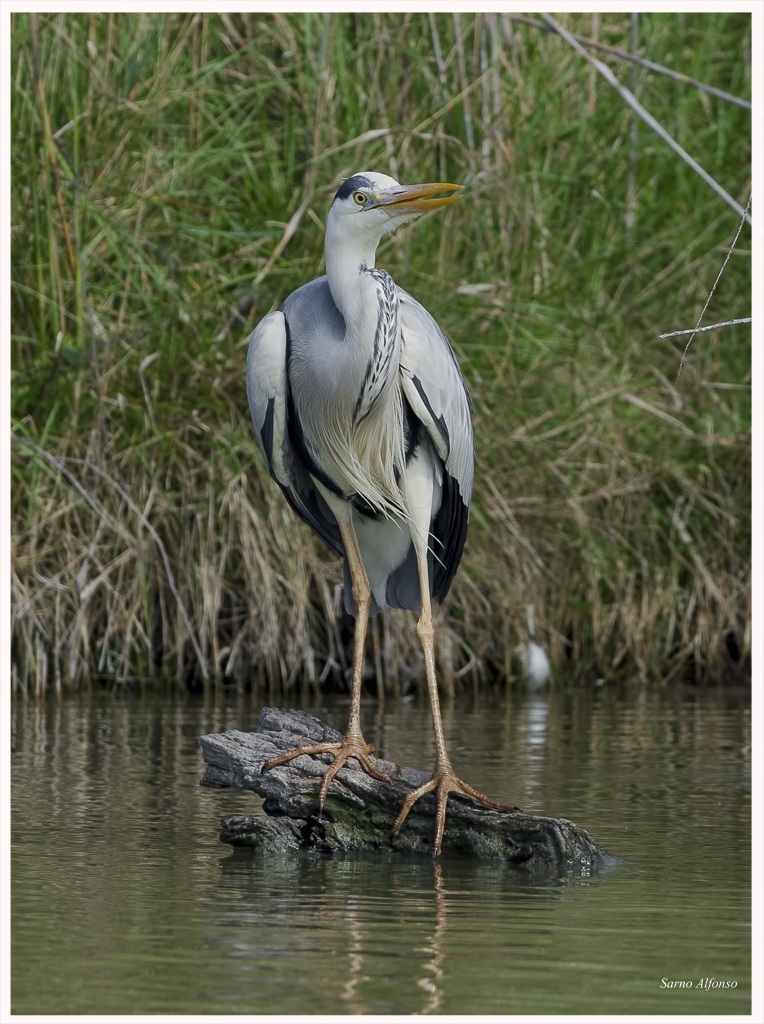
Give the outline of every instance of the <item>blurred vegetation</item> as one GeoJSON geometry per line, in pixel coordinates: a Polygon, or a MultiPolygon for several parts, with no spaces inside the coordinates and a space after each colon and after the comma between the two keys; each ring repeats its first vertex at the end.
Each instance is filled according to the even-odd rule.
{"type": "MultiPolygon", "coordinates": [[[[691,681],[740,679],[750,672],[750,326],[735,326],[695,336],[679,371],[687,336],[659,340],[661,333],[694,327],[712,290],[704,325],[750,315],[750,227],[745,226],[714,291],[741,218],[657,137],[581,56],[537,21],[506,14],[14,14],[12,49],[12,653],[14,690],[27,693],[132,679],[284,690],[344,685],[351,623],[339,612],[340,566],[293,516],[267,475],[251,435],[244,385],[245,338],[257,321],[297,286],[322,272],[323,219],[340,178],[360,169],[380,169],[403,181],[463,181],[468,198],[385,241],[378,261],[429,308],[453,340],[473,395],[478,462],[471,530],[462,567],[441,616],[439,658],[443,687],[519,679],[528,604],[534,605],[537,637],[550,651],[555,686],[579,680],[691,681]]],[[[750,100],[751,24],[745,13],[560,15],[566,29],[750,100]]],[[[604,49],[591,50],[742,207],[750,194],[750,110],[604,49]]],[[[376,662],[391,693],[421,686],[423,679],[411,616],[387,612],[375,621],[376,662]]]]}

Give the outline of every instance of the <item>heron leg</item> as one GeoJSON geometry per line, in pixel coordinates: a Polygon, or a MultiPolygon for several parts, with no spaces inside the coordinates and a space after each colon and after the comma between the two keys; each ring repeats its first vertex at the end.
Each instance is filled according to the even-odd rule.
{"type": "Polygon", "coordinates": [[[350,518],[338,521],[349,567],[356,610],[351,690],[351,705],[348,726],[343,740],[339,742],[327,742],[296,748],[266,761],[263,766],[264,771],[304,754],[331,753],[335,758],[323,776],[319,794],[319,806],[322,810],[332,780],[351,757],[356,759],[366,773],[379,781],[389,782],[390,778],[375,765],[369,756],[374,750],[373,745],[367,744],[362,734],[360,718],[364,653],[371,597],[371,586],[363,561],[354,527],[350,518]]]}
{"type": "Polygon", "coordinates": [[[454,772],[447,750],[440,705],[435,666],[435,635],[430,594],[429,572],[426,547],[415,540],[421,599],[420,617],[417,624],[417,631],[424,657],[428,692],[431,705],[436,747],[436,764],[432,779],[408,793],[393,826],[393,835],[398,834],[413,804],[427,793],[435,791],[436,801],[436,814],[433,856],[438,857],[441,851],[449,793],[454,793],[490,808],[510,813],[519,812],[518,807],[492,799],[462,781],[454,772]]]}

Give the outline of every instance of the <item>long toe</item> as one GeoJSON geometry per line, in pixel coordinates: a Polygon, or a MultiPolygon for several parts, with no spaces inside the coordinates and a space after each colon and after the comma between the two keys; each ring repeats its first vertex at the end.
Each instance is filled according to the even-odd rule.
{"type": "Polygon", "coordinates": [[[305,755],[310,756],[319,753],[327,752],[332,753],[342,747],[342,742],[325,742],[323,743],[295,748],[266,760],[263,764],[261,771],[263,773],[274,767],[288,762],[300,756],[305,755]]]}
{"type": "Polygon", "coordinates": [[[452,791],[464,796],[475,802],[496,810],[511,814],[518,813],[522,813],[520,808],[514,805],[491,798],[455,777],[453,781],[457,784],[452,789],[452,791]]]}

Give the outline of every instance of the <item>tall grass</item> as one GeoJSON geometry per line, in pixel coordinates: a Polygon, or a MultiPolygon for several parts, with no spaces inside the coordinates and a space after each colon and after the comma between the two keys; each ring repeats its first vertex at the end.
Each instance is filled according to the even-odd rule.
{"type": "MultiPolygon", "coordinates": [[[[384,243],[378,259],[433,312],[454,341],[474,399],[478,457],[476,493],[465,559],[439,623],[440,665],[444,687],[516,677],[527,604],[534,604],[538,636],[549,649],[556,683],[623,676],[632,680],[723,679],[746,675],[750,654],[750,331],[745,325],[695,337],[677,379],[685,338],[658,340],[663,332],[694,326],[731,244],[740,219],[655,136],[564,40],[510,15],[226,14],[15,14],[13,21],[12,171],[13,681],[21,693],[135,679],[276,690],[343,684],[351,624],[339,612],[340,567],[293,518],[265,472],[251,436],[243,384],[246,335],[290,290],[321,272],[324,216],[340,176],[373,167],[405,180],[464,181],[467,199],[384,243]]],[[[743,206],[750,190],[750,112],[690,85],[600,54],[650,111],[743,206]]],[[[750,96],[750,18],[734,14],[638,16],[639,54],[741,97],[750,96]]],[[[370,682],[400,692],[421,685],[422,673],[409,616],[385,612],[369,647],[370,682]]],[[[750,313],[750,229],[744,229],[706,313],[707,323],[750,313]]],[[[630,48],[630,17],[561,16],[565,28],[604,45],[630,48]]]]}

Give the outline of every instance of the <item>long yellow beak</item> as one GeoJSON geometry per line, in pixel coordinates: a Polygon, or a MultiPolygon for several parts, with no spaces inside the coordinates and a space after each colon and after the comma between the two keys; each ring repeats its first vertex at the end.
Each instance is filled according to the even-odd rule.
{"type": "Polygon", "coordinates": [[[460,199],[464,194],[462,185],[450,183],[427,183],[408,186],[404,186],[391,190],[389,194],[381,197],[375,205],[395,207],[393,213],[424,213],[450,204],[460,199]],[[455,192],[456,194],[443,196],[439,194],[445,192],[455,192]]]}

